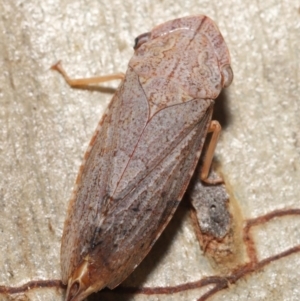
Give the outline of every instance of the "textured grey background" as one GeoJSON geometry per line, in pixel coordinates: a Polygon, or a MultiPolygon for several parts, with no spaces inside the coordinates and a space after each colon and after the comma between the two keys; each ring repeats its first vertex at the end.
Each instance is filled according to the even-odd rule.
{"type": "MultiPolygon", "coordinates": [[[[277,209],[299,208],[300,186],[300,112],[299,108],[300,88],[300,4],[292,0],[240,1],[195,1],[126,1],[58,0],[33,1],[1,0],[0,5],[0,232],[0,285],[17,287],[31,280],[60,279],[59,258],[60,240],[67,202],[85,149],[101,115],[112,94],[93,91],[76,90],[69,88],[58,74],[48,69],[60,58],[70,75],[80,77],[125,71],[132,52],[133,39],[138,35],[169,19],[194,14],[206,14],[216,21],[230,49],[235,77],[232,85],[226,92],[226,126],[217,149],[217,155],[226,179],[230,184],[244,218],[256,217],[277,209]]],[[[181,216],[178,228],[160,259],[141,284],[148,286],[169,286],[197,280],[215,273],[199,249],[187,216],[181,216]]],[[[259,273],[255,273],[211,299],[215,300],[299,300],[300,255],[296,254],[273,263],[259,273]]],[[[299,217],[289,217],[275,220],[255,232],[260,258],[276,254],[300,243],[299,217]]],[[[31,291],[20,296],[21,300],[61,300],[63,291],[50,288],[31,291]]],[[[132,296],[127,300],[196,300],[201,294],[200,290],[193,290],[171,296],[132,296]]],[[[0,294],[0,300],[12,300],[6,294],[0,294]]],[[[117,87],[117,82],[105,86],[117,87]]]]}

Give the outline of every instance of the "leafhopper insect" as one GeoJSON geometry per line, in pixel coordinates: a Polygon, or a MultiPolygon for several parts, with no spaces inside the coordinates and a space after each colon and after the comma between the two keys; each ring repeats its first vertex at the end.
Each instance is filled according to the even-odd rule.
{"type": "MultiPolygon", "coordinates": [[[[190,16],[169,21],[136,38],[133,56],[129,62],[126,74],[104,114],[89,145],[77,178],[73,196],[70,201],[62,238],[61,255],[62,282],[68,284],[66,301],[81,301],[89,295],[106,287],[112,289],[118,285],[132,272],[148,253],[172,217],[186,190],[198,162],[207,133],[213,132],[201,171],[200,177],[204,181],[209,182],[208,174],[220,128],[219,124],[211,119],[215,99],[223,87],[229,86],[233,77],[228,49],[220,32],[212,20],[205,16],[190,16]]],[[[69,79],[60,67],[56,66],[70,83],[76,84],[69,79]]],[[[92,82],[78,80],[78,84],[92,82]]]]}

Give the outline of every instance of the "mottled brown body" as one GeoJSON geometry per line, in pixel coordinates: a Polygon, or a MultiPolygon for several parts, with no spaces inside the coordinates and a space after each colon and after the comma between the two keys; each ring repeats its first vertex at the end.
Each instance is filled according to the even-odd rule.
{"type": "Polygon", "coordinates": [[[225,43],[218,29],[210,19],[204,16],[195,16],[173,20],[156,27],[152,31],[137,38],[134,55],[130,61],[125,78],[118,89],[99,124],[91,142],[78,176],[65,223],[61,249],[62,281],[68,284],[67,301],[80,301],[92,293],[105,287],[114,288],[128,276],[145,257],[171,218],[186,190],[199,159],[205,138],[210,124],[214,101],[224,86],[228,86],[232,80],[229,54],[225,43]]]}

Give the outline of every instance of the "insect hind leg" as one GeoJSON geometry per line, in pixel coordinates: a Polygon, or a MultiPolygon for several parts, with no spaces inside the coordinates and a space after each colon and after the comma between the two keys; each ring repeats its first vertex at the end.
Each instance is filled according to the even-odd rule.
{"type": "Polygon", "coordinates": [[[214,154],[221,130],[221,126],[219,122],[215,120],[212,120],[208,129],[208,133],[212,132],[212,136],[210,140],[206,151],[201,170],[200,179],[204,182],[208,184],[219,184],[224,182],[222,178],[220,177],[209,177],[209,174],[214,154]]]}

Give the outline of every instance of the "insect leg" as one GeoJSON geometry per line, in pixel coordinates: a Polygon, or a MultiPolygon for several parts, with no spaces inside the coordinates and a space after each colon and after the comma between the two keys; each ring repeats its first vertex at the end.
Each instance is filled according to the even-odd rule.
{"type": "Polygon", "coordinates": [[[60,61],[51,67],[52,70],[56,70],[57,71],[63,76],[65,80],[71,87],[86,86],[93,84],[97,84],[113,80],[122,79],[120,80],[124,79],[125,75],[124,73],[117,73],[103,76],[88,78],[71,79],[63,68],[60,61]]]}
{"type": "Polygon", "coordinates": [[[212,132],[212,136],[209,142],[203,162],[203,163],[200,176],[201,180],[209,184],[214,184],[223,183],[223,180],[220,178],[210,178],[208,177],[213,158],[215,150],[219,137],[221,130],[221,126],[218,121],[214,120],[212,120],[209,127],[208,132],[208,133],[212,132]]]}

